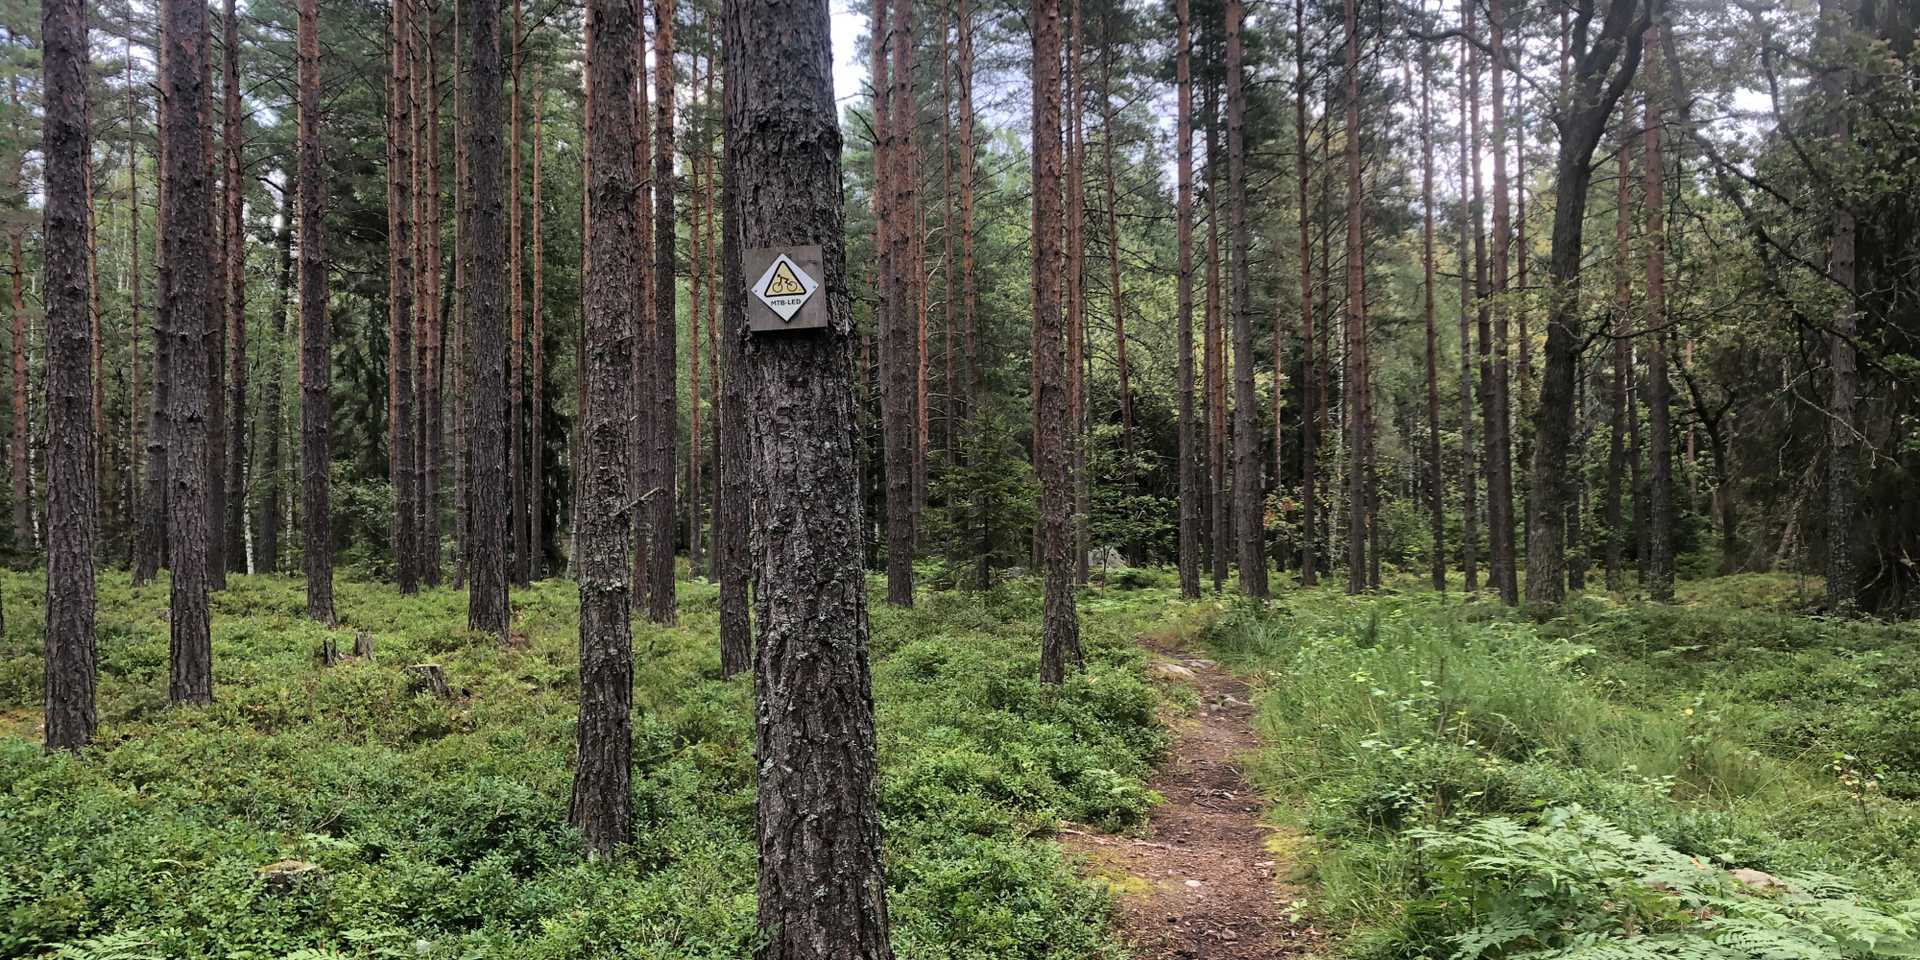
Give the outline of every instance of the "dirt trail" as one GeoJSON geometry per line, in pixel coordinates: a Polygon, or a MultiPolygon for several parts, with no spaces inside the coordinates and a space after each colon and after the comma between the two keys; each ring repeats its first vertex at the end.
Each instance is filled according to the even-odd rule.
{"type": "Polygon", "coordinates": [[[1308,955],[1324,937],[1305,923],[1289,919],[1289,905],[1300,893],[1285,880],[1303,872],[1286,858],[1287,837],[1262,820],[1262,799],[1244,776],[1240,763],[1259,746],[1252,728],[1254,710],[1246,683],[1212,662],[1179,650],[1156,649],[1155,674],[1194,687],[1201,703],[1192,716],[1176,719],[1169,758],[1149,784],[1166,799],[1152,813],[1143,837],[1113,835],[1080,828],[1065,830],[1064,844],[1085,859],[1088,873],[1111,886],[1120,905],[1119,930],[1139,960],[1262,960],[1308,955]]]}

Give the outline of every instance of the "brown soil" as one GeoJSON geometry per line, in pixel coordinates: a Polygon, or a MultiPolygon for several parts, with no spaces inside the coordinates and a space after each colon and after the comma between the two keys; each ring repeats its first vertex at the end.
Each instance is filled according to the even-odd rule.
{"type": "Polygon", "coordinates": [[[1299,891],[1287,881],[1307,873],[1286,857],[1292,836],[1262,820],[1263,800],[1245,778],[1241,764],[1259,745],[1252,728],[1252,698],[1245,682],[1212,662],[1177,651],[1156,651],[1155,675],[1193,687],[1201,702],[1193,715],[1176,719],[1169,758],[1149,784],[1166,799],[1152,813],[1142,836],[1114,835],[1077,827],[1063,830],[1065,845],[1084,859],[1087,874],[1112,888],[1119,906],[1118,929],[1138,960],[1202,958],[1209,960],[1262,960],[1309,955],[1325,937],[1290,913],[1299,891]]]}

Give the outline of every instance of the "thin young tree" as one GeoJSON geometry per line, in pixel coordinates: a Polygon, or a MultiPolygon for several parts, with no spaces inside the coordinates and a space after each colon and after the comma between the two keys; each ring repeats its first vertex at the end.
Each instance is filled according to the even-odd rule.
{"type": "Polygon", "coordinates": [[[1361,136],[1359,117],[1359,41],[1355,0],[1345,0],[1345,116],[1346,230],[1347,290],[1344,377],[1348,392],[1345,404],[1349,457],[1348,478],[1347,592],[1357,594],[1367,589],[1367,523],[1369,496],[1365,463],[1368,424],[1363,360],[1367,321],[1363,264],[1363,185],[1360,154],[1361,136]]]}
{"type": "Polygon", "coordinates": [[[302,547],[308,617],[329,625],[335,622],[329,471],[331,464],[331,335],[328,317],[328,263],[325,253],[324,222],[325,183],[319,138],[319,97],[320,75],[317,11],[318,0],[298,0],[298,108],[299,272],[302,506],[302,547]]]}
{"type": "Polygon", "coordinates": [[[583,306],[589,400],[582,435],[584,509],[577,511],[579,556],[576,566],[580,607],[580,710],[569,821],[582,831],[589,856],[607,857],[631,837],[631,782],[633,665],[628,564],[630,442],[625,417],[632,404],[631,357],[636,304],[635,235],[641,223],[634,171],[635,4],[627,0],[591,0],[586,26],[598,51],[587,88],[596,120],[591,170],[592,260],[583,306]]]}
{"type": "Polygon", "coordinates": [[[1613,309],[1609,403],[1610,423],[1609,451],[1602,512],[1608,533],[1605,557],[1605,585],[1610,592],[1624,591],[1624,562],[1627,533],[1624,516],[1622,483],[1626,469],[1626,444],[1629,381],[1632,375],[1630,244],[1631,141],[1623,130],[1618,147],[1616,187],[1614,267],[1615,289],[1613,309]]]}
{"type": "Polygon", "coordinates": [[[1248,220],[1245,69],[1242,30],[1245,5],[1239,0],[1227,0],[1225,14],[1226,52],[1226,89],[1231,262],[1231,300],[1234,371],[1233,492],[1240,588],[1247,596],[1263,599],[1269,594],[1265,546],[1261,444],[1254,379],[1255,354],[1253,349],[1250,274],[1250,235],[1248,220]]]}
{"type": "Polygon", "coordinates": [[[170,600],[170,698],[174,703],[209,704],[213,700],[212,656],[208,602],[209,555],[208,368],[209,359],[202,340],[214,305],[210,277],[213,195],[204,137],[211,117],[206,5],[198,0],[163,0],[159,10],[165,25],[163,73],[167,185],[167,313],[172,382],[169,392],[171,435],[168,444],[170,600]]]}
{"type": "MultiPolygon", "coordinates": [[[[544,343],[546,331],[545,302],[543,201],[544,161],[543,110],[544,98],[538,66],[532,72],[532,133],[530,247],[531,271],[529,392],[531,401],[528,422],[528,470],[531,493],[527,515],[528,579],[537,580],[544,578],[546,503],[544,491],[545,441],[544,421],[546,404],[545,377],[547,360],[544,343]]],[[[631,143],[631,124],[629,120],[628,138],[631,143]]],[[[626,462],[630,472],[632,466],[630,458],[626,462]]],[[[631,95],[627,111],[631,113],[631,95]]]]}
{"type": "Polygon", "coordinates": [[[1177,273],[1177,372],[1179,399],[1177,434],[1179,576],[1183,598],[1194,599],[1200,597],[1202,461],[1199,424],[1196,415],[1193,321],[1193,216],[1192,26],[1189,0],[1176,0],[1177,171],[1178,264],[1177,273]]]}
{"type": "MultiPolygon", "coordinates": [[[[862,564],[863,504],[856,481],[855,336],[846,271],[842,222],[839,124],[833,99],[829,11],[825,0],[795,4],[766,0],[724,0],[727,167],[724,185],[738,253],[757,248],[818,244],[823,249],[821,287],[831,319],[827,330],[741,337],[738,357],[748,403],[749,484],[755,524],[785,535],[754,537],[753,565],[759,630],[756,656],[758,791],[758,923],[764,937],[760,960],[890,960],[879,816],[874,789],[875,747],[862,564]]],[[[736,257],[727,264],[730,290],[747,282],[736,257]]]]}
{"type": "Polygon", "coordinates": [[[275,240],[276,266],[275,294],[270,319],[272,337],[269,348],[257,436],[265,437],[259,472],[263,482],[261,502],[252,519],[256,570],[277,573],[280,568],[280,541],[284,502],[284,368],[286,326],[295,280],[293,236],[296,210],[294,185],[284,181],[278,188],[280,202],[275,240]]]}
{"type": "Polygon", "coordinates": [[[1508,302],[1511,213],[1507,170],[1506,61],[1502,0],[1489,0],[1488,10],[1490,77],[1490,112],[1492,155],[1491,292],[1491,340],[1482,346],[1483,361],[1491,364],[1491,378],[1483,414],[1485,420],[1489,553],[1489,576],[1503,603],[1514,604],[1518,599],[1514,550],[1515,534],[1512,470],[1511,413],[1508,392],[1510,370],[1508,356],[1510,306],[1508,302]]]}
{"type": "Polygon", "coordinates": [[[89,162],[87,14],[84,0],[47,0],[42,4],[41,39],[44,101],[42,155],[45,170],[42,226],[48,369],[46,378],[48,555],[45,632],[44,713],[46,750],[79,750],[92,740],[96,723],[95,575],[93,566],[98,524],[92,417],[94,332],[89,308],[86,167],[89,162]]]}
{"type": "MultiPolygon", "coordinates": [[[[1859,495],[1858,430],[1856,422],[1859,388],[1857,348],[1859,309],[1856,299],[1856,216],[1844,197],[1836,197],[1831,205],[1828,244],[1828,272],[1841,293],[1827,337],[1829,373],[1827,415],[1826,599],[1829,609],[1840,615],[1850,615],[1857,610],[1859,590],[1854,528],[1859,495]]],[[[1848,99],[1851,70],[1828,69],[1822,74],[1821,93],[1831,114],[1829,139],[1842,156],[1853,148],[1848,99]]],[[[1822,0],[1819,9],[1822,33],[1835,45],[1847,35],[1850,3],[1845,0],[1822,0]]],[[[1664,368],[1664,356],[1656,346],[1656,353],[1664,368]]],[[[1656,435],[1654,446],[1659,451],[1662,439],[1656,435]]]]}
{"type": "Polygon", "coordinates": [[[1060,0],[1036,0],[1033,7],[1033,86],[1034,220],[1036,231],[1033,246],[1034,327],[1039,350],[1034,359],[1037,370],[1039,425],[1035,451],[1041,485],[1041,512],[1045,589],[1041,681],[1057,685],[1082,664],[1072,556],[1072,482],[1065,432],[1069,427],[1061,295],[1062,151],[1060,139],[1062,38],[1060,0]]]}
{"type": "Polygon", "coordinates": [[[506,377],[506,260],[503,116],[501,92],[504,67],[500,42],[500,0],[460,0],[468,27],[467,59],[469,106],[465,135],[470,173],[465,212],[468,295],[469,406],[467,416],[469,472],[468,627],[507,639],[509,622],[507,568],[506,377]]]}
{"type": "Polygon", "coordinates": [[[1644,200],[1645,207],[1647,328],[1651,331],[1648,353],[1648,484],[1647,553],[1644,578],[1647,595],[1658,602],[1672,600],[1674,576],[1672,450],[1671,411],[1666,346],[1665,253],[1666,249],[1662,98],[1650,91],[1658,90],[1660,66],[1656,41],[1647,65],[1649,94],[1645,97],[1644,200]]]}
{"type": "Polygon", "coordinates": [[[1438,356],[1436,320],[1435,243],[1433,200],[1432,66],[1430,44],[1422,43],[1419,56],[1421,77],[1420,126],[1422,158],[1422,239],[1425,336],[1425,382],[1427,405],[1427,451],[1429,471],[1430,522],[1432,539],[1431,572],[1434,590],[1446,590],[1444,479],[1441,459],[1440,406],[1437,378],[1438,356]]]}
{"type": "Polygon", "coordinates": [[[1310,84],[1304,0],[1294,0],[1296,179],[1302,351],[1302,448],[1301,452],[1302,510],[1300,545],[1301,586],[1312,587],[1318,584],[1318,547],[1317,543],[1319,431],[1318,382],[1315,354],[1315,313],[1310,226],[1309,184],[1312,172],[1308,149],[1308,88],[1310,84]]]}

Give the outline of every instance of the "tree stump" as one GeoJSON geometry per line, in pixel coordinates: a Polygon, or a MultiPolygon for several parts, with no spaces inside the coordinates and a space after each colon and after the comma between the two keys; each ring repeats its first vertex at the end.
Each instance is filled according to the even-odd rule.
{"type": "Polygon", "coordinates": [[[259,868],[258,872],[266,884],[268,892],[278,894],[289,894],[325,878],[325,871],[319,865],[304,861],[288,859],[276,862],[259,868]]]}
{"type": "Polygon", "coordinates": [[[322,641],[317,657],[319,664],[324,667],[330,667],[336,665],[342,659],[336,641],[330,637],[325,637],[322,641]]]}
{"type": "Polygon", "coordinates": [[[353,656],[370,661],[374,660],[373,638],[367,631],[356,631],[353,647],[353,656]]]}
{"type": "Polygon", "coordinates": [[[436,699],[447,700],[452,699],[452,691],[442,666],[432,663],[410,665],[406,670],[409,675],[409,692],[414,694],[431,693],[436,699]]]}

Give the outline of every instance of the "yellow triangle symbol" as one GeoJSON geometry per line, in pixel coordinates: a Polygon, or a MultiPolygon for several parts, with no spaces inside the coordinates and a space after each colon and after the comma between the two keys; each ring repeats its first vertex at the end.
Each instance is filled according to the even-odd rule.
{"type": "Polygon", "coordinates": [[[766,297],[804,296],[807,291],[796,275],[791,264],[783,260],[776,267],[763,293],[766,297]]]}

